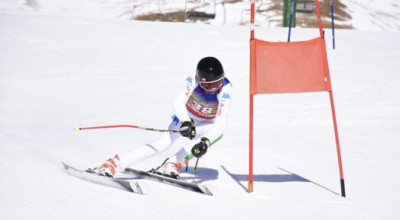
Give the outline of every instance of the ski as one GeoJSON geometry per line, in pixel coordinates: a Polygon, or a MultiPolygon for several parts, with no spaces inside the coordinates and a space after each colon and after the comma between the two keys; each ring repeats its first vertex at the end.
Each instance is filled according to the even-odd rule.
{"type": "Polygon", "coordinates": [[[163,183],[165,183],[178,187],[190,190],[207,195],[212,196],[213,196],[213,193],[211,188],[206,185],[193,183],[161,175],[148,172],[134,169],[130,168],[126,168],[124,173],[136,176],[140,178],[147,178],[147,179],[163,183]]]}
{"type": "Polygon", "coordinates": [[[73,176],[81,179],[87,181],[117,188],[127,190],[127,191],[139,194],[144,194],[146,193],[142,184],[138,181],[140,178],[130,176],[126,176],[115,178],[104,176],[99,175],[93,172],[90,172],[78,169],[67,164],[63,162],[62,163],[63,167],[67,172],[69,174],[73,176]]]}

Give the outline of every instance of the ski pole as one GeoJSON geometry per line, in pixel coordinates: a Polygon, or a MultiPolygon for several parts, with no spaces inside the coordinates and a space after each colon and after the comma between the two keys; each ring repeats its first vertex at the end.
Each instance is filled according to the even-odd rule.
{"type": "Polygon", "coordinates": [[[82,127],[76,127],[75,130],[80,131],[78,130],[83,130],[100,129],[117,128],[133,128],[146,130],[150,131],[163,132],[172,133],[181,132],[178,130],[173,130],[163,129],[151,128],[143,127],[135,125],[105,125],[103,126],[82,127]]]}
{"type": "Polygon", "coordinates": [[[200,158],[198,157],[196,160],[195,166],[194,169],[195,173],[197,171],[198,163],[200,158]]]}
{"type": "MultiPolygon", "coordinates": [[[[192,153],[190,153],[186,155],[184,159],[185,159],[186,171],[186,172],[188,171],[188,167],[189,161],[195,157],[192,153]]],[[[223,135],[222,135],[217,138],[217,139],[212,142],[211,143],[209,147],[213,146],[213,145],[223,137],[223,135]]],[[[197,171],[198,161],[199,163],[199,158],[197,158],[196,163],[194,169],[195,173],[197,171]]]]}
{"type": "MultiPolygon", "coordinates": [[[[194,157],[193,154],[190,154],[186,156],[185,159],[185,163],[186,169],[185,167],[185,172],[188,172],[188,166],[189,160],[193,158],[194,157]]],[[[196,159],[195,166],[193,170],[195,172],[197,171],[198,163],[200,158],[198,156],[196,159]]]]}

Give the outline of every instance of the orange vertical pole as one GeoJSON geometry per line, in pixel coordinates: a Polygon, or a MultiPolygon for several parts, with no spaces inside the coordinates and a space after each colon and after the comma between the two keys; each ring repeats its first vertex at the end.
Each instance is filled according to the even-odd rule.
{"type": "MultiPolygon", "coordinates": [[[[334,126],[335,138],[337,153],[339,168],[341,190],[341,193],[342,197],[346,197],[345,188],[345,184],[344,179],[342,162],[341,155],[340,144],[338,132],[336,116],[334,104],[333,93],[331,88],[329,92],[331,107],[333,122],[334,126]]],[[[318,21],[319,29],[321,38],[324,39],[324,35],[322,27],[321,15],[320,12],[319,1],[315,0],[315,3],[318,21]]],[[[324,56],[326,56],[326,52],[324,52],[324,56]]],[[[324,50],[326,51],[326,47],[324,50]]]]}
{"type": "Polygon", "coordinates": [[[325,38],[324,37],[322,26],[321,16],[320,12],[319,1],[317,0],[315,0],[315,5],[317,16],[319,29],[321,38],[325,38]]]}
{"type": "Polygon", "coordinates": [[[248,187],[248,191],[249,193],[253,192],[253,96],[252,87],[253,74],[254,69],[253,64],[255,57],[253,57],[253,47],[251,43],[254,38],[254,19],[255,5],[254,0],[252,0],[251,3],[251,8],[250,29],[250,65],[249,96],[249,166],[248,187]]]}
{"type": "Polygon", "coordinates": [[[250,117],[249,126],[249,167],[248,186],[248,191],[249,193],[253,192],[253,96],[254,95],[250,94],[250,108],[249,113],[250,117]]]}
{"type": "Polygon", "coordinates": [[[333,120],[335,136],[336,145],[337,153],[339,168],[340,177],[341,193],[342,197],[346,197],[345,188],[344,176],[343,171],[342,161],[341,156],[341,152],[339,138],[335,111],[333,95],[332,91],[329,91],[331,107],[333,120]]]}
{"type": "Polygon", "coordinates": [[[254,20],[255,14],[254,16],[255,10],[255,5],[254,0],[251,0],[251,11],[250,26],[250,40],[254,39],[254,20]]]}

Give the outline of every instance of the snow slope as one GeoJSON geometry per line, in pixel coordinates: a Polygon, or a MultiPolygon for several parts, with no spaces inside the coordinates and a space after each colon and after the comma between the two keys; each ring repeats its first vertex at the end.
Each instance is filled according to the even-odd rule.
{"type": "MultiPolygon", "coordinates": [[[[248,27],[171,23],[136,22],[103,18],[87,18],[53,14],[40,14],[20,11],[4,12],[0,12],[0,166],[2,171],[0,181],[0,219],[254,219],[395,219],[399,216],[400,192],[398,188],[400,181],[400,78],[398,71],[400,60],[399,32],[337,30],[336,50],[332,50],[331,40],[327,34],[328,53],[341,141],[347,198],[341,197],[334,139],[328,96],[324,93],[256,96],[255,127],[255,193],[247,194],[248,116],[248,37],[248,27]],[[210,197],[157,183],[147,182],[151,194],[143,196],[134,195],[120,190],[90,183],[71,177],[62,170],[60,160],[83,168],[97,165],[113,154],[129,150],[158,137],[155,133],[137,130],[121,129],[77,132],[72,129],[77,126],[127,123],[162,128],[169,122],[171,101],[180,89],[186,74],[193,72],[198,60],[208,54],[220,58],[234,87],[230,127],[221,142],[201,160],[197,178],[208,184],[213,184],[218,190],[218,196],[210,197]]],[[[278,28],[256,29],[256,37],[272,40],[286,40],[287,29],[278,28]]],[[[317,36],[319,31],[313,29],[294,29],[291,40],[301,40],[317,36]]],[[[137,165],[146,169],[159,164],[171,151],[137,165]]]]}
{"type": "MultiPolygon", "coordinates": [[[[97,0],[2,0],[0,3],[0,11],[21,11],[42,14],[68,15],[72,16],[102,18],[116,18],[124,20],[129,20],[136,16],[151,13],[165,13],[173,11],[183,11],[185,8],[185,1],[181,0],[115,0],[111,1],[97,0]]],[[[400,31],[400,0],[340,0],[346,7],[344,10],[351,15],[351,19],[347,21],[341,21],[337,20],[335,24],[344,24],[353,26],[356,30],[371,30],[400,31]]],[[[250,7],[250,0],[245,0],[230,4],[221,5],[221,1],[217,1],[216,9],[216,18],[207,23],[222,25],[221,24],[237,25],[248,22],[249,18],[248,12],[246,12],[250,7]]],[[[267,13],[260,14],[256,14],[255,21],[257,25],[269,27],[278,27],[282,26],[282,13],[272,10],[267,13]]],[[[214,9],[203,4],[213,0],[198,0],[194,3],[188,3],[187,8],[197,7],[197,10],[204,10],[209,11],[214,9]]],[[[270,8],[274,3],[272,0],[256,0],[256,7],[261,7],[260,9],[270,8]]],[[[333,2],[337,5],[337,0],[333,2]]]]}
{"type": "Polygon", "coordinates": [[[352,24],[356,29],[373,30],[398,31],[400,31],[400,24],[399,20],[400,14],[400,0],[371,0],[367,1],[351,0],[342,2],[348,7],[348,12],[352,17],[352,24]]]}

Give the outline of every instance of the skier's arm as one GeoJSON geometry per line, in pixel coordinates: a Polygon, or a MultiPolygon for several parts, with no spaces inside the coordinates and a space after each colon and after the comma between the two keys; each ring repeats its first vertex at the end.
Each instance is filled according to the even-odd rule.
{"type": "Polygon", "coordinates": [[[228,123],[228,118],[231,102],[231,88],[232,88],[231,84],[226,84],[228,85],[224,86],[219,96],[219,106],[216,118],[215,117],[214,123],[209,125],[210,126],[209,131],[202,136],[208,138],[211,143],[213,143],[219,139],[220,138],[221,138],[227,127],[228,123]]]}
{"type": "Polygon", "coordinates": [[[189,117],[186,107],[186,103],[188,99],[194,88],[194,78],[190,76],[186,78],[184,87],[174,101],[172,106],[176,116],[177,116],[180,121],[181,122],[190,118],[189,117]]]}
{"type": "MultiPolygon", "coordinates": [[[[200,143],[198,139],[194,140],[187,144],[189,148],[191,153],[185,157],[186,160],[190,160],[194,157],[200,157],[207,152],[207,148],[220,139],[225,131],[227,127],[229,110],[231,103],[231,85],[229,84],[224,86],[218,99],[220,101],[218,110],[217,115],[213,123],[200,127],[201,130],[205,129],[204,135],[201,136],[200,143]]],[[[202,131],[197,133],[203,133],[202,131]]]]}

